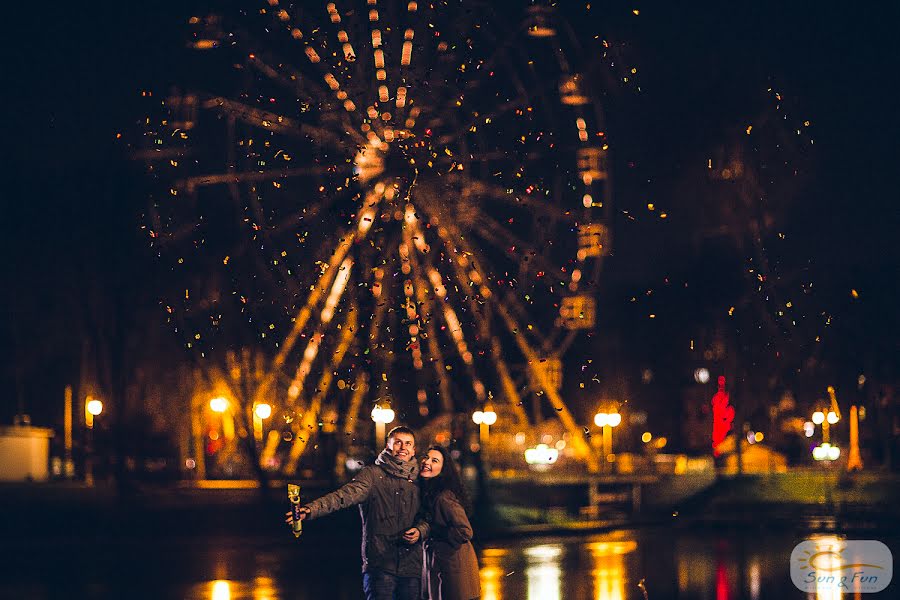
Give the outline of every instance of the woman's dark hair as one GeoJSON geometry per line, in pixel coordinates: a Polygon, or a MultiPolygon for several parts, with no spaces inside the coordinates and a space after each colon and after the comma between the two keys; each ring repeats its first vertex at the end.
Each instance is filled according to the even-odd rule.
{"type": "Polygon", "coordinates": [[[471,505],[468,494],[464,485],[457,466],[448,449],[439,445],[432,445],[426,451],[436,450],[442,454],[443,464],[440,474],[432,478],[421,478],[423,495],[422,502],[431,511],[438,495],[445,490],[452,492],[468,514],[471,514],[471,505]]]}

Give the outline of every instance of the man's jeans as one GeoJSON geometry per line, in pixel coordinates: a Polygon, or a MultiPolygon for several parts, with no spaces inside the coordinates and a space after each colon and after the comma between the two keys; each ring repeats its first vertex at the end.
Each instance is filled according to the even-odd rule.
{"type": "Polygon", "coordinates": [[[420,577],[402,577],[383,572],[375,569],[371,569],[363,573],[363,586],[366,600],[419,600],[421,581],[420,577]]]}

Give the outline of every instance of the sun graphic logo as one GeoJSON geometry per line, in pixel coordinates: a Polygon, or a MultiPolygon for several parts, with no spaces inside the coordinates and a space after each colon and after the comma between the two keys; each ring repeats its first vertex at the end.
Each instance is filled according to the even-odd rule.
{"type": "Polygon", "coordinates": [[[797,588],[805,592],[871,593],[883,591],[892,580],[893,560],[891,551],[884,543],[874,540],[846,540],[833,536],[821,536],[802,541],[795,546],[791,554],[790,572],[792,581],[797,588]]]}

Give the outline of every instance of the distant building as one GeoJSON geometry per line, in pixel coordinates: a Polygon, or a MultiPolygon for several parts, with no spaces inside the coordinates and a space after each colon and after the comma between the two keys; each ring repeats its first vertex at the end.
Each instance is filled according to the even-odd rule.
{"type": "Polygon", "coordinates": [[[52,429],[27,426],[5,426],[0,428],[0,481],[9,482],[38,481],[47,481],[49,477],[49,441],[54,434],[52,429]]]}

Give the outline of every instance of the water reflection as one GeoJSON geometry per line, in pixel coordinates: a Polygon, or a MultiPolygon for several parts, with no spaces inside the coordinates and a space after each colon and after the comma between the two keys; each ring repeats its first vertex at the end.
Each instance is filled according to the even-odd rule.
{"type": "Polygon", "coordinates": [[[503,597],[502,592],[502,579],[505,574],[501,566],[502,560],[509,554],[508,550],[501,548],[485,548],[482,553],[481,560],[480,580],[481,584],[482,600],[499,600],[503,597]]]}
{"type": "MultiPolygon", "coordinates": [[[[637,584],[645,578],[651,600],[757,600],[788,597],[812,600],[844,600],[840,591],[822,588],[809,594],[795,591],[787,576],[790,550],[797,541],[790,536],[728,535],[646,531],[625,531],[571,538],[514,539],[482,548],[479,553],[482,600],[642,600],[644,596],[637,584]]],[[[283,600],[289,597],[328,597],[332,600],[361,597],[361,586],[346,574],[358,564],[354,547],[328,560],[329,576],[319,562],[314,570],[284,568],[299,557],[276,552],[257,551],[249,563],[241,553],[217,553],[211,565],[212,579],[191,585],[182,597],[192,600],[283,600]]],[[[819,569],[840,571],[840,556],[826,552],[842,541],[833,535],[814,538],[823,552],[814,554],[819,569]]]]}
{"type": "Polygon", "coordinates": [[[524,553],[528,561],[528,565],[526,569],[527,587],[527,600],[561,600],[560,579],[561,575],[560,558],[564,548],[559,544],[551,545],[538,545],[525,548],[524,553]]]}
{"type": "MultiPolygon", "coordinates": [[[[795,532],[646,530],[568,537],[519,538],[496,542],[479,549],[482,600],[644,600],[638,583],[645,578],[649,600],[767,600],[777,598],[816,600],[865,599],[866,594],[843,593],[826,586],[807,594],[794,588],[790,579],[791,549],[806,536],[795,532]]],[[[99,582],[85,563],[75,561],[59,577],[70,582],[70,596],[96,599],[136,597],[132,592],[140,588],[142,597],[181,598],[188,600],[271,600],[304,599],[355,600],[362,596],[358,549],[354,543],[327,545],[254,544],[231,538],[225,544],[175,544],[142,549],[138,552],[111,552],[102,558],[109,567],[99,582]]],[[[0,597],[51,599],[57,597],[56,588],[39,578],[44,574],[26,570],[39,559],[20,562],[16,571],[0,571],[0,597]]],[[[804,557],[822,572],[840,571],[854,561],[827,551],[844,543],[836,536],[810,537],[818,543],[804,557]]],[[[883,540],[889,547],[898,545],[895,535],[883,540]]]]}
{"type": "MultiPolygon", "coordinates": [[[[840,553],[836,552],[842,545],[843,538],[833,535],[818,535],[807,538],[815,543],[815,553],[808,558],[808,565],[815,568],[815,572],[832,573],[839,577],[843,568],[842,557],[840,553]]],[[[817,583],[815,593],[811,592],[806,596],[811,600],[841,600],[843,596],[842,591],[829,582],[821,581],[817,583]]]]}
{"type": "Polygon", "coordinates": [[[637,549],[637,542],[633,540],[620,541],[614,540],[612,541],[596,541],[587,543],[586,547],[593,559],[592,575],[593,585],[593,596],[595,600],[622,600],[626,597],[625,584],[627,580],[624,555],[633,552],[637,549]]]}
{"type": "Polygon", "coordinates": [[[191,586],[186,595],[186,600],[279,600],[283,597],[277,587],[275,581],[272,577],[264,575],[258,575],[252,581],[244,582],[224,579],[220,579],[204,582],[191,586]]]}

